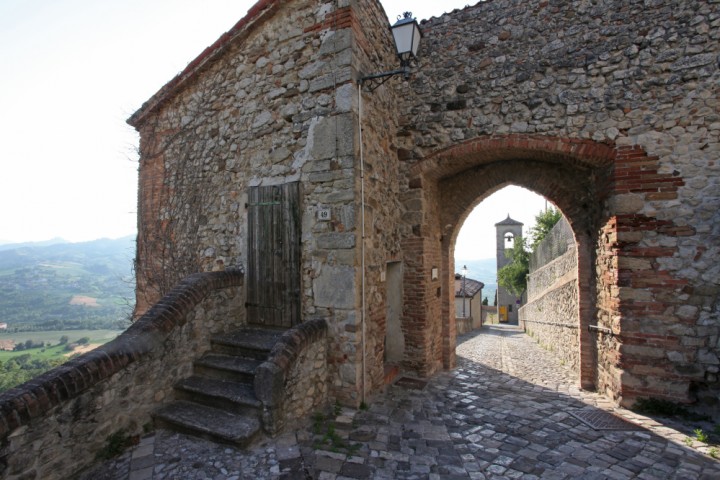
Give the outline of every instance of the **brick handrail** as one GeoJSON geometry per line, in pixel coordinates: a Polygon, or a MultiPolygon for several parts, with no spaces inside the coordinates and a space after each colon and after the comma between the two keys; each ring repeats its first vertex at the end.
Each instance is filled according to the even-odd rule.
{"type": "Polygon", "coordinates": [[[309,345],[322,338],[327,334],[328,326],[327,322],[321,318],[302,323],[285,332],[272,350],[268,359],[259,366],[255,377],[255,388],[257,397],[266,405],[273,406],[282,399],[283,387],[285,376],[301,352],[309,345]]]}
{"type": "Polygon", "coordinates": [[[280,431],[284,425],[283,413],[288,393],[286,383],[290,371],[302,353],[311,345],[326,338],[328,330],[327,320],[317,319],[304,322],[283,333],[278,342],[273,348],[267,360],[258,367],[255,373],[254,385],[257,398],[262,401],[264,410],[263,419],[265,428],[269,433],[274,434],[280,431]]]}
{"type": "Polygon", "coordinates": [[[126,330],[114,340],[75,358],[21,385],[0,394],[0,439],[4,439],[16,429],[48,413],[57,406],[72,399],[124,369],[129,365],[140,360],[154,350],[160,347],[172,331],[186,322],[187,315],[212,291],[242,285],[244,276],[240,270],[229,270],[222,272],[199,273],[188,276],[126,330]]]}

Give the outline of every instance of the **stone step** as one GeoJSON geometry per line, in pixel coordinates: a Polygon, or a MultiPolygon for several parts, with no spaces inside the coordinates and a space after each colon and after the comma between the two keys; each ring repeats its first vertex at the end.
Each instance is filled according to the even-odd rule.
{"type": "Polygon", "coordinates": [[[213,352],[263,360],[266,359],[270,351],[277,342],[285,330],[276,330],[251,327],[247,327],[240,330],[227,334],[215,336],[211,339],[212,349],[213,352]]]}
{"type": "Polygon", "coordinates": [[[190,402],[177,401],[161,408],[153,413],[153,418],[157,427],[170,429],[203,438],[211,441],[236,445],[243,448],[248,445],[260,430],[260,423],[258,415],[240,414],[190,402]]]}
{"type": "Polygon", "coordinates": [[[252,383],[245,383],[221,380],[194,375],[182,380],[174,386],[179,399],[195,402],[236,413],[247,412],[245,413],[257,412],[261,407],[261,403],[256,397],[252,383]]]}
{"type": "Polygon", "coordinates": [[[240,357],[234,355],[230,355],[214,353],[209,353],[198,359],[194,364],[194,372],[199,375],[222,380],[237,381],[248,383],[252,383],[256,369],[262,362],[262,360],[240,357]]]}

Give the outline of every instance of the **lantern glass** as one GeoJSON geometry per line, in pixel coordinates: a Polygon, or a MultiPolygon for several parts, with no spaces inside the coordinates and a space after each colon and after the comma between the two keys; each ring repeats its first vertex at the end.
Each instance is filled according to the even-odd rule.
{"type": "Polygon", "coordinates": [[[413,18],[411,12],[406,12],[402,18],[401,18],[391,27],[395,42],[398,55],[402,61],[407,61],[412,57],[416,57],[420,42],[421,34],[417,21],[413,18]]]}

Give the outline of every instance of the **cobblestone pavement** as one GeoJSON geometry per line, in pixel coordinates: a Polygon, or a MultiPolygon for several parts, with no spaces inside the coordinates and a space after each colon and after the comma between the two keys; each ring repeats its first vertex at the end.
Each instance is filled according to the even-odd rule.
{"type": "Polygon", "coordinates": [[[392,385],[385,394],[371,399],[369,409],[357,411],[341,408],[313,417],[306,428],[261,442],[253,448],[244,451],[161,430],[141,440],[139,446],[79,477],[85,480],[203,479],[224,480],[255,479],[466,479],[720,479],[720,462],[698,451],[699,441],[690,446],[688,425],[661,423],[619,408],[614,413],[630,422],[617,421],[630,430],[595,430],[571,414],[586,412],[599,416],[614,409],[610,401],[599,395],[578,390],[572,373],[516,327],[492,325],[458,340],[458,368],[434,376],[423,389],[419,384],[392,385]]]}

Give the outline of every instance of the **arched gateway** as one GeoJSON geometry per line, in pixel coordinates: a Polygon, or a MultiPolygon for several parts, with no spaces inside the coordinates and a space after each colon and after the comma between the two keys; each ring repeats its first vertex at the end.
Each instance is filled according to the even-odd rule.
{"type": "Polygon", "coordinates": [[[273,318],[273,325],[293,325],[318,317],[329,322],[328,367],[331,395],[345,403],[355,403],[382,386],[386,361],[396,361],[409,374],[425,376],[454,365],[453,248],[460,226],[474,205],[507,184],[521,185],[552,200],[569,220],[578,248],[580,383],[628,404],[639,396],[691,401],[695,392],[717,391],[720,276],[717,259],[720,249],[720,118],[717,21],[720,4],[705,2],[612,1],[597,5],[581,0],[565,2],[492,0],[422,22],[423,42],[410,81],[391,80],[372,92],[358,91],[360,77],[397,67],[386,15],[377,1],[261,0],[229,31],[154,96],[129,121],[141,134],[139,233],[137,266],[139,309],[147,308],[172,282],[193,271],[249,266],[248,291],[264,300],[248,302],[249,313],[237,323],[273,318]],[[593,324],[613,335],[587,330],[593,324]],[[392,356],[385,350],[392,330],[392,356]]]}
{"type": "MultiPolygon", "coordinates": [[[[608,198],[608,170],[615,160],[616,152],[611,146],[590,141],[576,141],[547,137],[509,134],[505,136],[474,139],[448,148],[418,163],[411,172],[416,197],[408,202],[409,210],[413,204],[438,205],[439,209],[423,213],[424,221],[420,228],[421,235],[438,237],[440,241],[417,248],[412,242],[403,250],[408,258],[440,257],[444,279],[449,278],[451,283],[454,273],[454,245],[461,226],[471,210],[485,198],[506,185],[513,184],[524,187],[548,198],[564,212],[575,233],[578,249],[579,281],[581,364],[580,372],[581,384],[589,389],[595,385],[597,359],[594,338],[587,332],[587,326],[595,323],[596,287],[593,273],[595,233],[602,214],[598,207],[608,198]]],[[[454,355],[455,337],[454,316],[449,314],[453,299],[443,295],[439,300],[442,322],[442,365],[450,369],[455,363],[454,355]]],[[[418,264],[417,269],[427,269],[427,265],[418,264]]],[[[449,291],[443,280],[443,291],[449,291]]]]}

